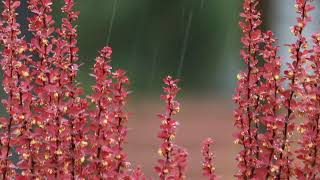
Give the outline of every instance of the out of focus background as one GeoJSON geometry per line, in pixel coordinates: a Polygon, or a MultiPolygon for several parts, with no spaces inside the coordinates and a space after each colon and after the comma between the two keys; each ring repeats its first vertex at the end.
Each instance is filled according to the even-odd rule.
{"type": "Polygon", "coordinates": [[[157,177],[153,170],[156,160],[160,158],[157,152],[160,142],[156,137],[159,130],[160,120],[157,119],[156,114],[165,111],[165,106],[160,100],[159,96],[162,90],[162,78],[169,74],[179,79],[182,90],[179,97],[182,105],[181,112],[176,116],[181,124],[178,130],[177,143],[189,150],[188,179],[197,180],[202,179],[201,172],[201,143],[204,138],[211,137],[216,140],[215,150],[217,154],[217,173],[222,175],[223,179],[233,179],[231,175],[235,174],[234,159],[238,147],[233,144],[232,135],[233,131],[232,106],[231,96],[235,85],[236,75],[241,63],[238,55],[240,45],[239,40],[238,18],[241,2],[232,0],[119,0],[96,0],[92,1],[82,0],[79,6],[81,13],[79,21],[79,38],[81,62],[85,64],[81,67],[80,80],[88,86],[93,80],[88,76],[98,49],[108,43],[113,49],[113,66],[126,69],[131,80],[131,88],[132,92],[128,110],[132,113],[129,124],[130,129],[128,142],[127,146],[130,160],[134,166],[140,165],[148,177],[157,177]]]}
{"type": "MultiPolygon", "coordinates": [[[[233,144],[233,111],[232,94],[236,84],[236,74],[242,69],[242,61],[239,56],[239,40],[241,33],[238,26],[239,16],[242,1],[227,0],[105,0],[78,0],[78,8],[81,12],[78,24],[81,68],[78,79],[85,87],[88,94],[93,81],[89,74],[98,50],[107,44],[113,48],[112,65],[116,68],[122,68],[127,71],[130,79],[132,92],[128,109],[131,114],[129,125],[130,129],[127,147],[133,166],[140,166],[148,177],[156,177],[153,168],[158,156],[157,152],[159,143],[156,136],[160,122],[155,115],[164,111],[164,105],[160,100],[159,96],[161,92],[162,78],[167,75],[171,75],[180,79],[181,93],[179,97],[182,104],[181,112],[176,116],[181,124],[178,132],[177,143],[189,150],[188,179],[196,180],[201,179],[201,143],[203,139],[210,136],[215,140],[216,162],[217,174],[222,176],[222,179],[232,179],[236,171],[234,159],[238,150],[237,146],[233,144]]],[[[262,28],[274,30],[282,45],[293,41],[289,33],[289,26],[293,25],[295,20],[294,0],[262,0],[261,5],[265,22],[262,28]]],[[[23,0],[23,6],[20,10],[20,20],[24,29],[27,30],[27,23],[24,18],[29,15],[26,10],[26,2],[23,0]]],[[[56,22],[60,22],[59,9],[64,2],[61,0],[56,0],[54,5],[56,22]]],[[[319,27],[319,22],[315,21],[310,27],[311,32],[319,27]]],[[[285,59],[286,47],[280,50],[285,59]]],[[[319,17],[319,11],[314,13],[319,17]]],[[[26,38],[31,37],[26,32],[26,38]]]]}

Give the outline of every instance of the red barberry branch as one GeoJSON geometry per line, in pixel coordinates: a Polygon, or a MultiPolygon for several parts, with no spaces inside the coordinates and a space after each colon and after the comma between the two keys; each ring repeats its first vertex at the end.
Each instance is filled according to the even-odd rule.
{"type": "MultiPolygon", "coordinates": [[[[180,173],[176,173],[177,171],[185,169],[185,167],[182,169],[177,168],[177,162],[175,159],[175,153],[179,147],[175,145],[173,141],[176,136],[176,129],[179,123],[172,117],[180,110],[180,106],[179,102],[175,100],[176,96],[180,89],[177,85],[178,80],[174,80],[171,76],[167,76],[163,81],[165,84],[167,86],[163,88],[165,93],[164,95],[161,95],[161,99],[165,101],[167,105],[166,106],[166,113],[157,115],[161,119],[161,124],[160,128],[161,130],[158,134],[158,138],[163,141],[159,150],[159,154],[164,158],[158,160],[158,164],[155,168],[156,173],[158,173],[160,179],[164,180],[168,178],[178,178],[180,173]]],[[[185,158],[186,154],[184,153],[177,153],[185,158]]],[[[184,166],[187,165],[183,162],[184,166]]]]}
{"type": "Polygon", "coordinates": [[[35,113],[36,129],[37,133],[33,137],[33,145],[32,145],[34,161],[32,165],[37,177],[57,177],[60,166],[58,166],[58,157],[62,153],[57,149],[60,143],[57,137],[57,131],[60,127],[59,117],[57,116],[62,107],[57,106],[59,101],[56,92],[58,79],[52,77],[57,76],[58,72],[51,67],[55,64],[55,61],[52,57],[53,50],[53,45],[51,40],[55,31],[53,17],[50,15],[52,11],[52,4],[51,0],[28,0],[28,7],[33,16],[28,18],[29,24],[29,30],[33,35],[33,36],[29,45],[29,50],[32,56],[32,70],[31,74],[34,78],[34,99],[32,103],[32,109],[35,113]]]}
{"type": "Polygon", "coordinates": [[[176,145],[173,151],[173,160],[176,165],[176,170],[174,171],[174,175],[173,177],[178,180],[182,180],[186,179],[186,172],[188,160],[188,154],[187,150],[176,145]]]}
{"type": "Polygon", "coordinates": [[[83,176],[82,167],[84,154],[81,150],[87,142],[85,139],[84,132],[86,121],[86,117],[87,113],[85,112],[87,105],[87,101],[79,96],[83,94],[83,90],[79,86],[75,79],[77,74],[79,65],[75,63],[78,59],[78,54],[79,49],[77,46],[77,37],[78,37],[76,25],[73,24],[78,18],[79,12],[74,10],[75,4],[73,0],[65,0],[64,5],[61,10],[65,16],[62,19],[62,24],[59,30],[57,29],[58,38],[54,39],[55,47],[54,51],[55,55],[56,68],[59,73],[58,77],[59,81],[58,87],[59,91],[57,92],[59,97],[64,97],[59,104],[67,110],[64,112],[60,113],[60,116],[67,116],[69,121],[64,121],[64,128],[60,129],[62,135],[60,138],[61,143],[61,148],[66,150],[64,154],[61,157],[65,171],[61,175],[67,178],[75,179],[83,176]]]}
{"type": "Polygon", "coordinates": [[[27,81],[29,74],[28,68],[24,64],[26,57],[24,54],[26,47],[25,41],[18,36],[21,34],[20,25],[16,20],[17,14],[16,10],[20,5],[20,1],[16,0],[6,0],[2,1],[3,5],[3,11],[1,15],[3,22],[1,22],[0,41],[3,47],[1,54],[2,58],[1,65],[3,72],[3,87],[8,97],[2,101],[9,115],[9,118],[1,118],[1,122],[0,126],[1,132],[1,151],[0,168],[1,178],[4,180],[14,178],[16,173],[14,164],[9,160],[12,156],[13,147],[16,147],[20,142],[14,138],[21,135],[22,131],[21,126],[25,121],[25,119],[30,117],[30,111],[27,110],[28,104],[23,102],[25,98],[25,92],[23,88],[27,81]]]}
{"type": "Polygon", "coordinates": [[[123,178],[127,176],[126,171],[130,164],[126,159],[127,155],[123,149],[124,144],[126,140],[127,132],[128,130],[125,123],[128,121],[128,115],[125,110],[126,101],[129,93],[127,89],[128,83],[129,85],[129,80],[127,76],[125,70],[119,69],[112,73],[114,81],[112,84],[112,112],[111,116],[113,121],[111,123],[111,131],[113,132],[112,136],[115,138],[115,142],[112,148],[114,152],[114,157],[116,161],[116,166],[114,170],[117,178],[123,178]]]}
{"type": "Polygon", "coordinates": [[[243,33],[241,40],[243,47],[241,51],[241,55],[244,60],[244,62],[247,66],[247,71],[239,73],[237,77],[239,81],[234,97],[234,101],[237,103],[238,107],[235,111],[235,126],[241,131],[236,136],[236,143],[242,144],[243,150],[239,153],[237,158],[238,162],[239,172],[235,177],[246,179],[250,179],[255,173],[257,163],[256,162],[259,157],[258,135],[259,123],[258,114],[256,110],[260,102],[260,93],[258,88],[258,84],[260,76],[259,68],[257,68],[260,45],[262,41],[262,34],[259,28],[261,22],[260,17],[260,13],[257,9],[259,2],[258,0],[245,0],[243,3],[243,12],[239,15],[244,19],[239,23],[243,33]]]}
{"type": "Polygon", "coordinates": [[[271,31],[267,31],[263,36],[264,40],[264,47],[261,51],[261,54],[264,60],[264,64],[262,68],[262,78],[266,81],[262,81],[260,86],[261,98],[266,102],[260,104],[258,110],[263,113],[262,117],[261,122],[266,129],[266,133],[260,133],[260,139],[259,144],[261,152],[260,154],[259,163],[258,161],[260,167],[256,175],[257,178],[265,176],[266,179],[273,178],[279,166],[275,165],[276,160],[275,156],[279,151],[279,146],[281,139],[278,134],[282,132],[283,117],[277,112],[282,108],[283,104],[280,92],[282,91],[281,83],[282,83],[284,79],[280,77],[280,70],[281,66],[280,61],[281,60],[278,55],[278,51],[279,47],[274,46],[276,39],[274,39],[274,35],[271,31]]]}
{"type": "Polygon", "coordinates": [[[294,120],[296,117],[295,111],[299,111],[299,103],[295,97],[300,92],[302,92],[301,84],[306,75],[306,72],[303,66],[306,61],[306,57],[310,51],[306,49],[308,46],[306,38],[301,34],[305,28],[307,24],[311,19],[309,13],[314,7],[310,4],[311,0],[296,0],[295,6],[299,15],[297,19],[297,24],[292,27],[291,31],[297,39],[297,41],[289,46],[290,57],[292,60],[292,62],[287,64],[289,69],[285,71],[286,78],[289,80],[289,88],[283,92],[285,100],[285,106],[287,110],[284,121],[283,139],[281,143],[281,151],[279,157],[279,161],[284,161],[280,167],[277,175],[277,179],[286,179],[291,177],[293,173],[290,171],[292,170],[291,166],[292,159],[290,149],[291,144],[290,137],[294,128],[295,124],[294,120]]]}
{"type": "Polygon", "coordinates": [[[111,95],[111,85],[112,81],[111,74],[110,58],[112,51],[110,47],[105,47],[100,51],[100,55],[96,59],[96,63],[95,63],[92,76],[95,78],[95,84],[96,85],[92,86],[93,94],[88,97],[95,106],[94,110],[89,114],[92,120],[91,127],[94,132],[93,137],[89,136],[90,140],[92,144],[92,148],[93,154],[90,155],[93,161],[89,164],[88,168],[90,171],[94,171],[94,176],[100,179],[106,178],[106,173],[111,172],[110,170],[113,165],[112,159],[108,155],[112,153],[110,149],[110,144],[115,141],[110,136],[111,133],[109,125],[110,121],[111,95]]]}
{"type": "Polygon", "coordinates": [[[296,175],[298,179],[317,179],[319,176],[318,169],[320,166],[319,158],[320,158],[319,150],[320,146],[320,128],[319,124],[320,112],[319,110],[320,106],[320,92],[319,94],[320,72],[320,34],[316,33],[312,36],[313,44],[312,55],[308,59],[311,65],[312,72],[308,74],[304,82],[305,97],[303,99],[303,110],[305,111],[306,115],[304,122],[297,128],[300,133],[300,138],[299,143],[301,147],[297,151],[297,158],[303,161],[303,167],[296,167],[296,175]]]}
{"type": "Polygon", "coordinates": [[[208,138],[204,140],[202,144],[202,155],[203,159],[202,166],[203,176],[207,177],[208,180],[213,180],[217,179],[217,177],[215,173],[214,160],[215,156],[213,152],[211,150],[213,144],[213,140],[210,138],[208,138]]]}

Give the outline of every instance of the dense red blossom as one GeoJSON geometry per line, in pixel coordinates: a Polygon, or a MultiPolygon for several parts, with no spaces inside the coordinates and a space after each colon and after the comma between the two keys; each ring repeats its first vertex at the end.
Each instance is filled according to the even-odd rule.
{"type": "MultiPolygon", "coordinates": [[[[147,180],[140,167],[136,168],[129,162],[124,148],[128,131],[127,123],[129,119],[126,107],[129,94],[129,80],[125,71],[121,69],[113,70],[111,64],[112,49],[108,46],[103,48],[96,59],[92,75],[95,80],[91,94],[84,98],[84,91],[76,79],[79,68],[78,60],[77,29],[76,23],[79,13],[75,8],[75,0],[65,0],[61,9],[62,17],[60,27],[56,27],[52,14],[53,0],[27,0],[28,8],[31,14],[27,19],[29,23],[28,30],[32,35],[30,42],[25,41],[21,33],[20,26],[17,22],[17,10],[20,6],[20,0],[3,0],[3,9],[0,22],[1,64],[3,75],[3,87],[7,96],[1,101],[7,112],[7,117],[0,117],[0,179],[108,179],[147,180]],[[17,154],[18,162],[13,161],[13,154],[17,154]]],[[[296,24],[290,29],[297,41],[285,46],[289,47],[290,61],[284,64],[278,54],[279,47],[272,31],[265,31],[260,28],[262,23],[259,8],[260,0],[243,0],[240,27],[243,33],[241,40],[243,45],[240,52],[246,69],[237,75],[238,83],[233,99],[237,106],[234,112],[235,126],[238,130],[235,134],[235,143],[242,146],[237,158],[239,172],[234,176],[238,179],[320,179],[320,161],[320,92],[320,33],[314,33],[311,38],[313,45],[310,49],[308,39],[303,32],[311,19],[310,12],[315,8],[312,4],[312,0],[295,0],[295,6],[297,14],[296,24]],[[298,148],[293,147],[295,143],[294,134],[298,139],[298,148]]],[[[186,179],[188,151],[174,143],[179,123],[175,118],[180,109],[180,103],[175,99],[180,89],[177,85],[178,81],[169,76],[164,79],[164,94],[160,97],[166,104],[165,113],[158,115],[161,121],[158,137],[161,141],[159,152],[160,157],[154,170],[161,180],[171,179],[178,180],[186,179]]],[[[213,141],[209,138],[203,142],[202,150],[203,160],[202,165],[203,175],[210,179],[217,179],[214,167],[214,155],[211,151],[213,141]]]]}
{"type": "Polygon", "coordinates": [[[281,151],[279,156],[279,160],[281,164],[277,173],[277,179],[285,178],[289,178],[294,175],[293,168],[293,160],[291,146],[292,142],[291,137],[295,127],[295,121],[299,115],[297,112],[303,112],[302,105],[303,107],[303,102],[299,100],[303,92],[303,86],[307,73],[305,66],[310,51],[308,48],[307,38],[302,35],[303,31],[310,20],[311,22],[310,11],[314,9],[314,6],[310,5],[312,0],[296,0],[295,5],[298,16],[296,19],[298,23],[292,27],[291,31],[297,39],[293,44],[289,44],[289,49],[290,57],[292,61],[286,64],[287,68],[284,73],[286,78],[289,82],[288,88],[282,92],[285,100],[284,104],[286,111],[284,123],[283,139],[281,143],[281,151]]]}
{"type": "Polygon", "coordinates": [[[246,179],[252,178],[255,172],[257,163],[257,158],[260,150],[259,149],[257,135],[259,127],[259,113],[257,113],[257,108],[260,101],[260,93],[258,85],[260,78],[261,71],[258,65],[258,59],[260,51],[260,46],[263,41],[263,34],[259,27],[261,24],[261,15],[258,10],[259,0],[243,0],[243,12],[239,15],[244,19],[239,23],[243,33],[243,37],[241,39],[243,46],[240,53],[247,67],[245,71],[241,72],[237,75],[238,80],[238,85],[233,99],[238,106],[234,112],[235,120],[236,118],[235,125],[239,130],[235,135],[237,144],[241,144],[243,148],[237,157],[239,172],[235,177],[246,179]]]}
{"type": "Polygon", "coordinates": [[[176,136],[176,130],[179,123],[174,119],[174,115],[180,111],[180,106],[179,102],[175,100],[176,96],[180,89],[177,85],[178,80],[173,79],[171,76],[168,76],[162,80],[166,86],[163,87],[164,93],[161,98],[166,104],[166,112],[157,116],[161,119],[160,131],[158,134],[158,138],[162,140],[162,143],[158,151],[159,154],[162,158],[158,160],[158,162],[155,168],[156,173],[160,176],[158,177],[163,180],[168,179],[182,179],[185,177],[185,173],[187,158],[187,152],[175,144],[174,145],[174,140],[176,136]]]}
{"type": "Polygon", "coordinates": [[[216,180],[217,178],[216,174],[215,173],[214,160],[215,156],[211,149],[213,144],[213,140],[210,138],[208,138],[204,140],[202,144],[202,154],[203,160],[202,165],[203,175],[209,180],[216,180]]]}
{"type": "Polygon", "coordinates": [[[320,45],[320,33],[316,33],[312,35],[313,45],[312,54],[308,60],[310,64],[312,70],[305,79],[304,83],[304,91],[305,95],[303,99],[303,103],[302,110],[306,113],[304,122],[297,128],[301,136],[299,142],[301,147],[297,151],[297,156],[303,163],[302,167],[298,166],[296,169],[296,174],[299,179],[316,179],[320,177],[319,171],[320,165],[320,157],[319,153],[320,143],[320,127],[319,123],[320,114],[319,110],[320,106],[319,100],[320,100],[319,88],[320,76],[319,67],[320,53],[319,49],[320,45]]]}
{"type": "Polygon", "coordinates": [[[280,85],[286,80],[280,75],[281,61],[280,57],[278,55],[278,51],[279,47],[275,46],[276,40],[273,33],[270,31],[266,31],[263,36],[264,47],[260,52],[262,57],[264,61],[264,64],[261,68],[262,73],[260,78],[265,81],[260,81],[259,92],[260,90],[260,98],[261,100],[256,110],[261,113],[260,119],[259,121],[260,125],[266,128],[264,133],[260,132],[257,136],[259,139],[259,155],[257,163],[257,167],[256,177],[275,178],[276,173],[279,166],[278,156],[281,151],[280,145],[282,140],[282,133],[284,129],[284,116],[278,113],[283,107],[283,97],[280,92],[282,92],[284,88],[280,85]]]}
{"type": "Polygon", "coordinates": [[[128,176],[126,173],[131,163],[127,161],[127,155],[124,149],[124,144],[126,140],[128,130],[126,124],[128,121],[128,114],[125,109],[129,92],[127,88],[129,84],[129,80],[127,76],[125,70],[119,69],[112,73],[114,81],[112,85],[112,111],[110,115],[112,119],[110,123],[112,134],[111,136],[115,139],[115,143],[111,147],[114,153],[115,165],[116,165],[114,171],[116,172],[117,178],[124,178],[128,176]]]}
{"type": "Polygon", "coordinates": [[[241,55],[247,67],[246,71],[238,74],[237,78],[239,80],[234,99],[238,106],[235,112],[236,121],[235,126],[239,128],[241,132],[235,134],[236,138],[236,143],[242,145],[243,149],[237,158],[240,172],[236,177],[240,179],[248,179],[265,177],[265,179],[287,179],[295,176],[298,178],[307,178],[314,177],[315,165],[309,165],[315,162],[317,150],[316,142],[313,140],[317,138],[316,128],[317,118],[317,109],[315,97],[317,91],[315,85],[316,67],[307,62],[310,58],[311,63],[315,64],[316,56],[309,56],[313,51],[308,49],[307,38],[302,33],[306,26],[311,20],[310,13],[315,7],[311,4],[312,0],[296,0],[295,5],[298,14],[297,23],[290,30],[297,39],[295,43],[289,44],[290,62],[284,65],[284,76],[280,71],[282,63],[282,59],[277,55],[279,47],[275,46],[276,40],[271,30],[264,32],[258,28],[261,23],[258,7],[259,0],[244,0],[243,7],[243,12],[239,15],[244,19],[239,23],[244,35],[241,39],[244,48],[241,51],[241,55]],[[307,121],[297,128],[303,134],[300,143],[303,147],[297,151],[299,159],[303,160],[305,165],[303,169],[298,167],[294,161],[294,151],[292,146],[293,142],[292,137],[298,119],[305,116],[307,121]],[[310,74],[310,69],[314,72],[310,74]]]}
{"type": "MultiPolygon", "coordinates": [[[[129,178],[131,173],[130,163],[126,159],[127,154],[124,152],[123,147],[126,140],[127,132],[126,122],[128,121],[128,115],[125,110],[126,100],[129,93],[127,88],[129,81],[124,70],[119,69],[113,72],[110,64],[112,51],[110,47],[105,47],[100,51],[100,55],[96,59],[92,75],[95,79],[96,83],[92,88],[94,93],[89,98],[95,107],[90,114],[93,121],[90,126],[90,130],[95,132],[89,136],[91,144],[90,152],[88,155],[92,161],[91,161],[87,167],[88,171],[95,171],[96,173],[91,173],[94,177],[99,176],[99,177],[115,179],[129,178]]],[[[139,175],[138,170],[134,175],[139,175]]]]}
{"type": "Polygon", "coordinates": [[[3,80],[2,82],[4,90],[8,97],[2,101],[8,113],[9,117],[7,118],[0,118],[0,137],[1,135],[0,144],[0,169],[1,179],[10,179],[14,178],[16,173],[15,166],[10,159],[13,157],[13,148],[20,144],[19,137],[21,137],[23,132],[24,137],[29,135],[23,131],[25,126],[26,119],[30,118],[30,108],[29,110],[31,96],[28,90],[30,84],[29,69],[26,64],[27,58],[25,52],[27,44],[26,43],[21,36],[20,26],[16,19],[17,15],[16,9],[20,6],[20,1],[14,0],[5,0],[7,1],[2,1],[4,10],[1,15],[1,30],[0,40],[3,47],[1,54],[2,58],[1,62],[1,66],[3,74],[3,80]]]}
{"type": "Polygon", "coordinates": [[[110,63],[111,48],[106,47],[101,50],[100,55],[96,59],[96,63],[95,63],[92,76],[94,77],[96,82],[94,86],[92,86],[93,94],[89,97],[91,101],[95,106],[92,112],[90,112],[90,116],[92,120],[90,130],[94,132],[87,137],[93,140],[90,148],[92,152],[88,154],[90,154],[91,163],[88,164],[88,172],[96,170],[96,174],[91,173],[94,176],[98,176],[102,177],[108,172],[113,171],[111,169],[115,167],[113,158],[107,155],[112,154],[110,147],[115,140],[110,137],[110,133],[111,135],[109,124],[111,120],[110,116],[111,112],[111,85],[112,81],[111,76],[112,75],[110,63]]]}

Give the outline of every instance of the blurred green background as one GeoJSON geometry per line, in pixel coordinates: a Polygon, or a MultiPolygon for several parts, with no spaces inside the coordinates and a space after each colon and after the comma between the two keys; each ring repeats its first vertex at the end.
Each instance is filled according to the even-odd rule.
{"type": "MultiPolygon", "coordinates": [[[[134,94],[148,94],[159,93],[162,84],[161,79],[168,74],[181,79],[181,86],[185,92],[204,94],[220,94],[231,95],[235,85],[235,75],[239,69],[239,34],[238,24],[241,1],[226,0],[111,0],[77,0],[77,9],[81,12],[78,23],[80,54],[80,63],[84,65],[80,68],[79,79],[84,85],[86,90],[90,93],[90,86],[93,82],[89,74],[97,52],[108,43],[113,49],[113,61],[112,65],[116,68],[122,68],[126,70],[132,83],[131,88],[134,94]]],[[[21,23],[24,35],[29,39],[31,35],[27,32],[28,26],[27,17],[32,15],[27,9],[27,1],[21,1],[22,5],[19,9],[18,21],[21,23]]],[[[55,23],[59,26],[62,16],[60,10],[65,1],[61,0],[55,0],[53,6],[55,23]]]]}
{"type": "MultiPolygon", "coordinates": [[[[108,43],[113,49],[113,66],[123,68],[127,70],[132,83],[131,88],[135,94],[159,92],[161,88],[161,79],[166,75],[170,74],[181,79],[181,85],[184,91],[194,93],[232,93],[235,80],[235,75],[239,68],[240,61],[238,59],[239,38],[238,19],[240,1],[227,0],[131,0],[79,0],[78,8],[81,12],[79,20],[79,34],[80,58],[83,65],[79,74],[80,81],[85,85],[88,91],[93,80],[88,76],[98,50],[108,43]]],[[[64,1],[60,1],[54,5],[57,13],[64,1]]],[[[55,20],[59,21],[58,13],[55,20]]]]}
{"type": "MultiPolygon", "coordinates": [[[[78,23],[80,53],[80,62],[82,66],[79,73],[79,81],[83,83],[88,93],[93,80],[89,75],[98,51],[107,44],[113,48],[113,60],[112,65],[116,68],[122,68],[126,70],[132,83],[131,88],[135,95],[160,93],[162,84],[161,80],[164,76],[169,75],[180,78],[183,91],[188,93],[221,96],[229,99],[235,87],[235,76],[243,63],[239,56],[240,41],[239,43],[240,30],[238,24],[242,1],[227,0],[98,0],[77,0],[77,9],[81,12],[78,23]]],[[[262,16],[264,20],[263,28],[268,29],[272,27],[280,41],[280,45],[290,42],[289,37],[285,36],[288,31],[288,27],[294,23],[294,6],[289,9],[285,6],[293,0],[280,1],[276,0],[261,0],[262,16]],[[286,25],[283,29],[282,24],[286,25]],[[284,35],[281,31],[284,30],[284,35]]],[[[22,24],[23,32],[28,39],[31,35],[27,33],[28,25],[26,19],[30,14],[27,9],[27,1],[23,0],[19,13],[18,21],[22,24]]],[[[58,27],[62,17],[60,9],[65,2],[62,0],[53,0],[54,18],[58,27]]]]}
{"type": "MultiPolygon", "coordinates": [[[[157,154],[158,143],[155,132],[160,124],[154,115],[164,109],[159,99],[162,84],[161,79],[167,75],[181,78],[182,96],[181,94],[182,109],[178,116],[179,121],[182,120],[178,140],[179,144],[188,148],[190,153],[190,179],[200,179],[200,143],[205,137],[212,136],[216,142],[217,162],[217,173],[223,175],[223,179],[232,179],[235,171],[234,160],[237,148],[233,143],[232,133],[234,132],[232,112],[233,108],[231,96],[236,84],[236,75],[244,64],[239,56],[240,41],[240,31],[238,24],[242,1],[230,0],[77,0],[77,9],[81,11],[78,23],[81,68],[79,74],[79,80],[84,85],[86,92],[90,93],[90,87],[94,82],[89,74],[99,50],[108,43],[113,49],[113,60],[112,65],[116,68],[122,68],[126,70],[131,81],[132,97],[138,101],[129,102],[129,112],[133,112],[130,117],[129,126],[129,142],[127,146],[133,164],[140,164],[148,176],[154,176],[153,167],[157,154]]],[[[292,41],[286,36],[295,20],[293,0],[261,0],[263,11],[264,29],[273,28],[282,45],[292,41]]],[[[31,15],[27,10],[27,0],[21,0],[22,6],[19,10],[19,16],[18,20],[22,25],[23,33],[28,40],[32,36],[27,32],[28,24],[25,18],[31,15]]],[[[54,18],[59,26],[61,18],[60,8],[63,4],[64,0],[54,0],[54,18]]],[[[1,105],[0,114],[5,114],[1,105]]],[[[286,48],[282,48],[286,54],[286,48]]]]}

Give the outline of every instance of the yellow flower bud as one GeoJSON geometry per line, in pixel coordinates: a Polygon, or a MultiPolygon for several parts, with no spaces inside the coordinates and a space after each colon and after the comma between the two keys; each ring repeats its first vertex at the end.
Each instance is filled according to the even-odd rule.
{"type": "Polygon", "coordinates": [[[47,154],[45,154],[45,159],[48,160],[49,159],[49,155],[47,154]]]}
{"type": "Polygon", "coordinates": [[[82,164],[85,160],[85,157],[83,155],[80,159],[80,161],[82,164]]]}
{"type": "Polygon", "coordinates": [[[36,140],[32,139],[30,143],[32,145],[36,144],[36,140]]]}
{"type": "Polygon", "coordinates": [[[42,39],[42,43],[46,45],[47,47],[48,43],[48,40],[46,39],[42,39]]]}
{"type": "Polygon", "coordinates": [[[27,153],[23,153],[23,155],[22,155],[24,159],[30,158],[28,157],[31,156],[27,153]]]}
{"type": "Polygon", "coordinates": [[[103,161],[102,164],[102,165],[106,167],[106,165],[107,167],[109,163],[107,161],[103,161]]]}
{"type": "Polygon", "coordinates": [[[161,148],[158,150],[158,154],[161,156],[163,156],[163,152],[161,148]]]}
{"type": "Polygon", "coordinates": [[[26,50],[24,48],[20,48],[18,52],[20,54],[21,54],[26,50]]]}
{"type": "Polygon", "coordinates": [[[168,169],[164,169],[163,172],[164,174],[168,174],[169,172],[169,170],[168,169]]]}
{"type": "Polygon", "coordinates": [[[288,77],[291,77],[289,78],[293,77],[294,73],[291,71],[288,72],[288,77]]]}
{"type": "Polygon", "coordinates": [[[20,68],[22,65],[22,64],[19,60],[15,65],[16,68],[20,68]]]}
{"type": "Polygon", "coordinates": [[[61,149],[58,149],[55,153],[58,155],[62,155],[62,153],[61,149]]]}
{"type": "Polygon", "coordinates": [[[119,154],[115,156],[115,159],[120,160],[121,159],[121,155],[119,154]]]}
{"type": "Polygon", "coordinates": [[[80,143],[82,147],[84,147],[88,145],[88,142],[84,141],[80,141],[82,142],[80,143]]]}
{"type": "Polygon", "coordinates": [[[63,107],[63,112],[66,113],[68,109],[68,107],[66,106],[63,107]]]}

